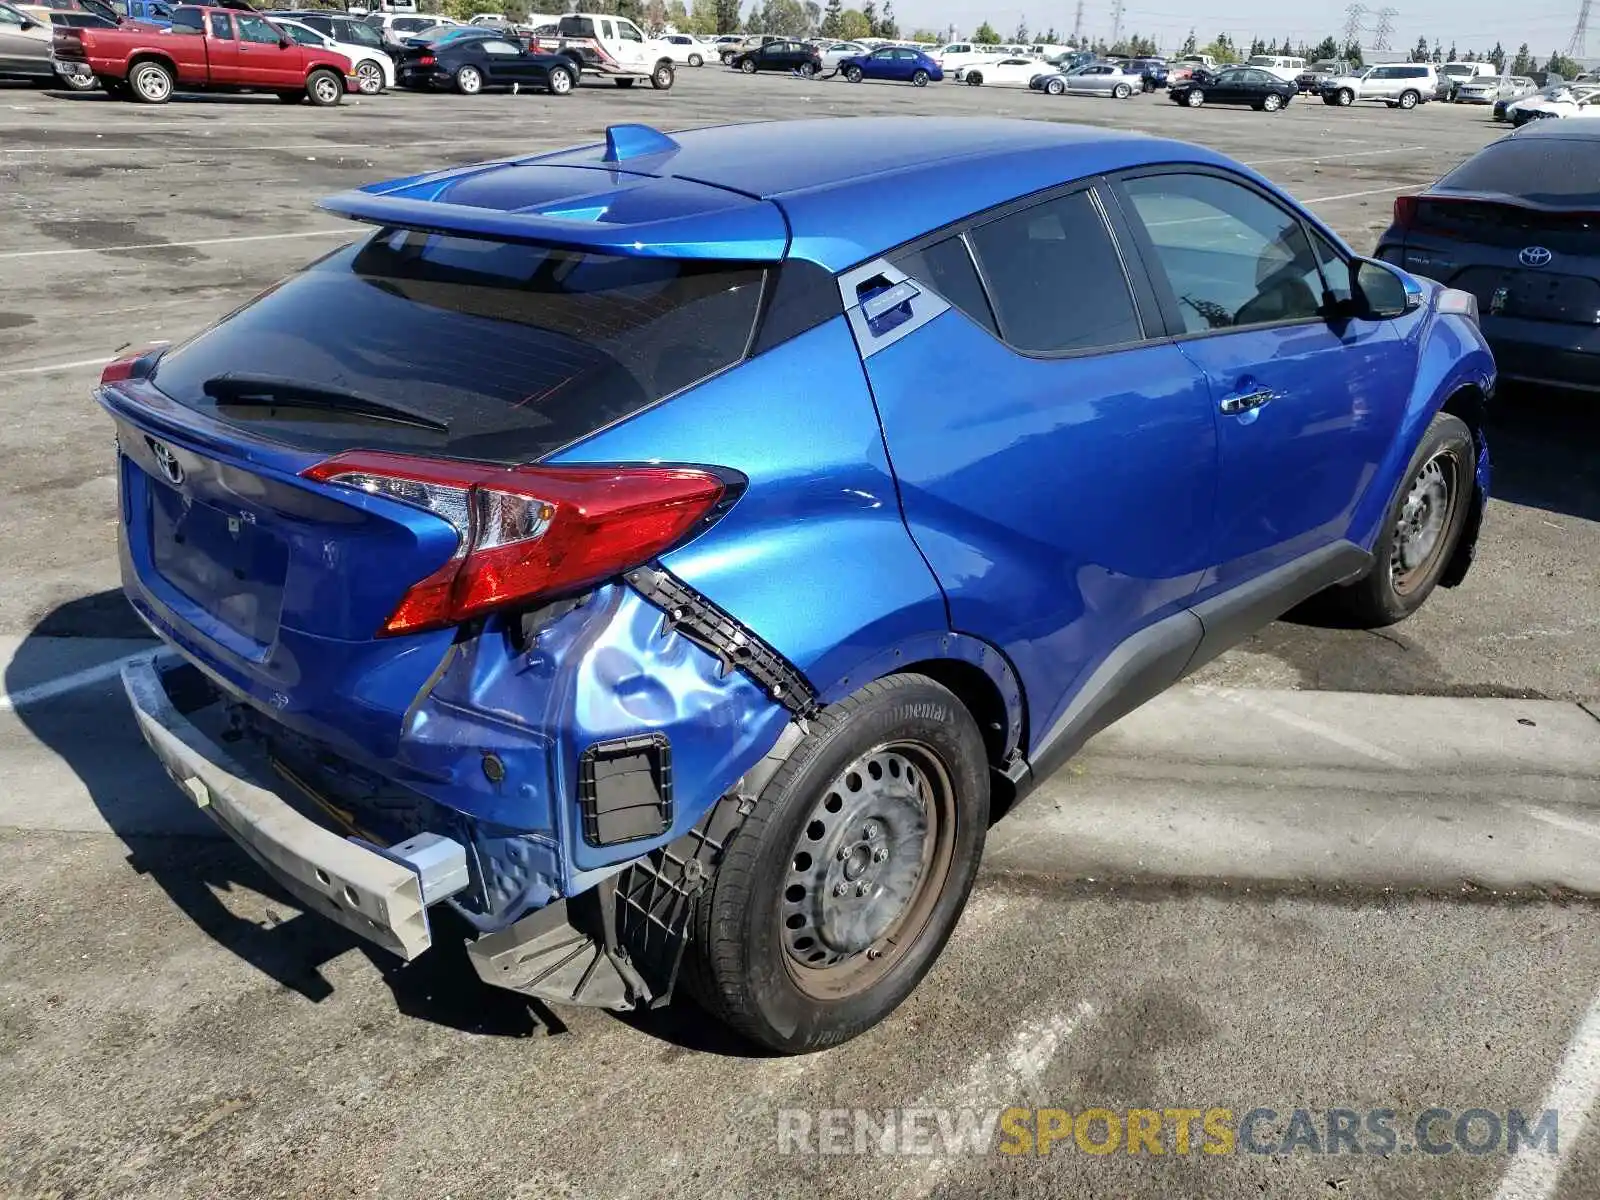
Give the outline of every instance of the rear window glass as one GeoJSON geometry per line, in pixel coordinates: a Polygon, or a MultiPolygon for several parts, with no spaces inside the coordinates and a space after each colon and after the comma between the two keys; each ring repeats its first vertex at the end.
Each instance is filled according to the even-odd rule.
{"type": "Polygon", "coordinates": [[[1444,190],[1496,193],[1520,197],[1540,204],[1600,206],[1600,140],[1584,137],[1553,139],[1547,137],[1523,139],[1515,136],[1492,144],[1443,178],[1437,186],[1444,190]]]}
{"type": "Polygon", "coordinates": [[[506,463],[536,459],[741,360],[751,341],[766,272],[762,265],[594,255],[524,244],[388,230],[335,252],[162,358],[153,381],[174,400],[280,442],[308,449],[392,448],[506,463]],[[447,433],[325,406],[227,402],[231,390],[209,382],[230,374],[330,389],[448,425],[447,433]]]}

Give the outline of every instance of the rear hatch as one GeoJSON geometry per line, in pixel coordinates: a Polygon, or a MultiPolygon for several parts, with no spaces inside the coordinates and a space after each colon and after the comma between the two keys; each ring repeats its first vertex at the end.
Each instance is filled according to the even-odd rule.
{"type": "MultiPolygon", "coordinates": [[[[573,579],[574,564],[605,567],[562,522],[567,497],[588,515],[603,511],[593,481],[549,470],[535,482],[516,471],[741,359],[751,339],[767,268],[761,263],[622,256],[527,242],[388,228],[318,261],[184,345],[109,368],[99,396],[117,423],[125,589],[146,619],[216,678],[274,718],[369,762],[394,756],[405,713],[457,634],[461,581],[486,544],[503,556],[474,578],[480,612],[573,579]],[[503,555],[542,537],[550,555],[558,533],[570,575],[546,562],[537,585],[517,582],[525,563],[503,555]]],[[[626,468],[662,512],[693,489],[687,472],[666,478],[663,468],[626,468]]],[[[616,179],[609,172],[576,172],[595,184],[616,179]]],[[[625,490],[609,478],[604,502],[625,490]]]]}

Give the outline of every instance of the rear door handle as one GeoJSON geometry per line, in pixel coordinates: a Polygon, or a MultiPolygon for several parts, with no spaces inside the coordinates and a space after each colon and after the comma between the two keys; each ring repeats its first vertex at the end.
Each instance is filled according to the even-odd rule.
{"type": "Polygon", "coordinates": [[[1256,391],[1238,394],[1224,398],[1220,403],[1220,410],[1226,414],[1237,414],[1259,409],[1278,397],[1276,393],[1268,389],[1262,389],[1256,391]]]}

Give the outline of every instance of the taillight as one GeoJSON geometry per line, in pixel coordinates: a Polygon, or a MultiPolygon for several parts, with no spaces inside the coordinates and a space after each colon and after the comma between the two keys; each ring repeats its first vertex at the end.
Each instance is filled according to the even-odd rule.
{"type": "Polygon", "coordinates": [[[449,626],[498,608],[552,594],[575,591],[642,564],[676,544],[702,524],[722,500],[727,486],[721,478],[704,470],[662,466],[579,467],[555,466],[500,468],[369,451],[356,451],[336,456],[303,472],[307,479],[387,497],[436,514],[457,530],[457,553],[435,573],[412,585],[378,633],[403,634],[449,626]]]}
{"type": "Polygon", "coordinates": [[[1419,197],[1412,195],[1396,196],[1393,209],[1393,224],[1402,229],[1409,229],[1415,224],[1419,206],[1419,197]]]}
{"type": "Polygon", "coordinates": [[[418,65],[423,66],[431,66],[436,64],[437,60],[435,56],[431,54],[422,54],[417,61],[418,65]]]}
{"type": "Polygon", "coordinates": [[[150,344],[129,353],[121,354],[103,367],[100,381],[102,385],[146,378],[151,374],[158,359],[170,343],[164,341],[150,344]]]}

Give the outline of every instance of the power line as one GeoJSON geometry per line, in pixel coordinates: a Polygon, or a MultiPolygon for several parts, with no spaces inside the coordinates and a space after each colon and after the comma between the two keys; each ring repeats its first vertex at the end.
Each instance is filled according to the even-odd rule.
{"type": "Polygon", "coordinates": [[[1074,47],[1081,48],[1082,42],[1082,30],[1084,6],[1084,0],[1078,0],[1076,7],[1075,20],[1073,29],[1072,42],[1074,47]]]}
{"type": "Polygon", "coordinates": [[[1378,51],[1385,51],[1389,49],[1388,40],[1394,31],[1394,19],[1399,15],[1398,10],[1391,7],[1385,7],[1377,10],[1377,22],[1373,32],[1373,42],[1372,49],[1378,51]]]}
{"type": "Polygon", "coordinates": [[[1577,23],[1566,51],[1566,55],[1571,58],[1582,58],[1587,56],[1587,25],[1590,13],[1591,0],[1582,0],[1577,23]]]}
{"type": "Polygon", "coordinates": [[[1111,41],[1114,46],[1121,40],[1122,25],[1124,16],[1124,0],[1112,0],[1112,34],[1111,41]]]}

